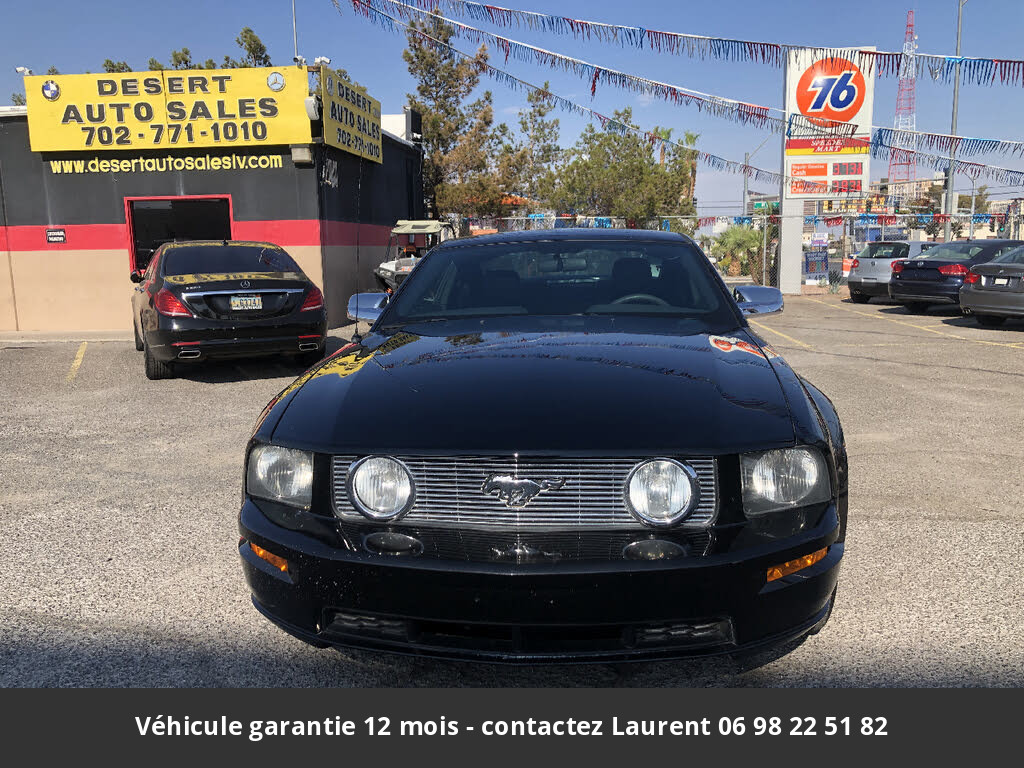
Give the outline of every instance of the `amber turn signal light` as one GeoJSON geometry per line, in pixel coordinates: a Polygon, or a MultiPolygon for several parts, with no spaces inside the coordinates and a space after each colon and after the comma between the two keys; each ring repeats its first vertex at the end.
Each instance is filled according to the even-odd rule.
{"type": "Polygon", "coordinates": [[[797,559],[769,568],[767,572],[767,581],[771,582],[811,566],[823,559],[827,555],[828,548],[826,547],[797,559]]]}
{"type": "Polygon", "coordinates": [[[279,556],[273,554],[255,544],[250,541],[249,545],[251,549],[257,556],[270,564],[282,572],[288,573],[288,564],[287,560],[279,556]]]}

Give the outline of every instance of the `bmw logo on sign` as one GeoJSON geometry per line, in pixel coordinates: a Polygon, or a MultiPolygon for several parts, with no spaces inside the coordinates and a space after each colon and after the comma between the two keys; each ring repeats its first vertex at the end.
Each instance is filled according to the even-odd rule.
{"type": "Polygon", "coordinates": [[[285,78],[280,72],[272,72],[267,79],[267,84],[270,89],[275,92],[281,91],[285,86],[285,78]]]}
{"type": "Polygon", "coordinates": [[[42,93],[45,99],[50,101],[54,101],[60,97],[60,89],[56,82],[52,80],[47,80],[42,86],[42,93]]]}

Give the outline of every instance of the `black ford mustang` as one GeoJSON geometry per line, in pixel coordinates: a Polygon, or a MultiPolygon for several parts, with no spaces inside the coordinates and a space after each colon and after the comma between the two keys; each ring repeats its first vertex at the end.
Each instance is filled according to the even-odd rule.
{"type": "Polygon", "coordinates": [[[284,630],[316,646],[342,646],[496,661],[624,660],[747,651],[792,641],[822,629],[832,610],[847,524],[847,461],[842,429],[830,400],[798,375],[746,324],[744,312],[781,310],[781,294],[772,288],[739,289],[739,305],[694,243],[683,236],[656,232],[566,230],[509,234],[449,241],[432,250],[391,299],[371,293],[358,297],[356,315],[379,314],[369,334],[308,371],[266,406],[247,448],[239,549],[255,607],[284,630]]]}
{"type": "Polygon", "coordinates": [[[212,358],[225,358],[284,353],[298,357],[307,367],[323,357],[327,323],[323,295],[281,247],[268,243],[233,241],[187,241],[164,244],[156,251],[144,272],[132,272],[131,280],[137,284],[132,300],[135,349],[145,352],[145,373],[150,380],[171,377],[177,363],[193,363],[212,358]]]}

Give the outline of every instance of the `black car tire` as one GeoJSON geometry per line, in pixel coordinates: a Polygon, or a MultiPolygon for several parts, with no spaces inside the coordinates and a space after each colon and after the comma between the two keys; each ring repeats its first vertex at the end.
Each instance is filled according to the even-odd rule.
{"type": "Polygon", "coordinates": [[[1007,319],[1006,317],[986,314],[974,314],[979,324],[985,327],[998,327],[1003,325],[1007,319]]]}
{"type": "Polygon", "coordinates": [[[139,335],[137,326],[133,319],[133,330],[135,346],[136,351],[144,351],[144,344],[142,340],[139,335]]]}
{"type": "Polygon", "coordinates": [[[170,363],[159,361],[154,358],[147,344],[144,343],[144,349],[145,371],[146,377],[151,380],[158,380],[172,378],[174,375],[173,365],[170,363]]]}
{"type": "Polygon", "coordinates": [[[924,302],[910,302],[905,305],[908,312],[915,314],[922,314],[926,313],[931,304],[924,302]]]}
{"type": "Polygon", "coordinates": [[[858,293],[852,292],[850,294],[850,298],[852,302],[860,304],[868,303],[871,297],[867,294],[856,292],[858,293]]]}

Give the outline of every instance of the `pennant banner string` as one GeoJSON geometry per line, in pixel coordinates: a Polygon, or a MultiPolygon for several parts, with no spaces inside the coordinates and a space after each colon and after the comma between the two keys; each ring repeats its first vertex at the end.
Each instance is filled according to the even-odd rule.
{"type": "MultiPolygon", "coordinates": [[[[574,74],[588,82],[593,96],[599,83],[610,85],[635,92],[649,94],[678,105],[693,106],[701,111],[742,124],[750,124],[782,134],[788,126],[782,109],[753,104],[710,94],[629,74],[503,37],[439,16],[458,35],[478,44],[489,43],[504,56],[506,63],[510,58],[527,63],[544,65],[574,74]]],[[[407,20],[430,18],[433,14],[396,0],[351,0],[354,10],[380,24],[386,17],[393,23],[401,23],[397,17],[407,20]]],[[[801,114],[793,119],[803,128],[826,136],[852,136],[859,126],[846,122],[816,118],[814,125],[801,114]]]]}
{"type": "MultiPolygon", "coordinates": [[[[969,158],[986,153],[1024,157],[1024,141],[972,137],[903,130],[874,126],[859,126],[832,120],[823,128],[819,117],[813,122],[799,114],[791,115],[787,126],[783,109],[756,105],[623,73],[495,35],[445,18],[445,23],[450,25],[456,33],[477,43],[488,41],[507,58],[512,57],[528,63],[540,63],[572,72],[586,79],[593,96],[600,81],[630,90],[652,94],[677,104],[694,106],[715,116],[743,123],[751,123],[774,132],[796,129],[801,134],[813,133],[822,136],[851,136],[855,133],[866,133],[870,130],[885,132],[885,143],[912,149],[918,147],[969,158]]],[[[382,6],[407,20],[431,15],[400,0],[352,0],[353,8],[365,16],[368,6],[397,22],[396,17],[380,10],[382,6]]]]}
{"type": "MultiPolygon", "coordinates": [[[[596,120],[603,130],[624,135],[631,134],[641,137],[655,147],[666,145],[692,152],[699,162],[714,170],[731,173],[740,173],[755,181],[778,186],[784,181],[798,181],[803,184],[822,188],[807,191],[825,191],[826,183],[809,181],[803,178],[787,177],[782,174],[740,162],[720,157],[663,137],[657,133],[648,131],[605,115],[516,77],[505,71],[488,64],[483,64],[483,72],[496,81],[513,90],[534,92],[563,110],[596,120]]],[[[413,31],[429,46],[471,61],[474,57],[455,48],[449,44],[412,27],[358,0],[352,0],[368,8],[367,17],[399,35],[404,30],[413,31]]],[[[337,7],[339,0],[331,0],[337,7]]]]}
{"type": "Polygon", "coordinates": [[[902,76],[909,71],[917,78],[927,77],[946,84],[952,83],[959,75],[962,83],[987,86],[997,83],[1014,86],[1024,86],[1024,60],[941,55],[916,52],[912,60],[904,61],[904,53],[832,47],[803,46],[652,30],[640,27],[611,24],[482,4],[468,0],[409,0],[426,11],[444,9],[451,14],[508,28],[521,27],[588,40],[592,40],[698,58],[757,63],[781,67],[789,50],[810,50],[823,57],[853,56],[860,67],[869,72],[873,70],[881,77],[902,76]]]}
{"type": "MultiPolygon", "coordinates": [[[[711,169],[731,173],[742,173],[754,180],[770,184],[798,182],[805,192],[824,192],[808,186],[825,187],[824,183],[793,177],[719,157],[663,138],[656,134],[621,122],[520,79],[501,69],[485,63],[484,70],[489,77],[513,90],[526,90],[538,93],[565,111],[596,119],[604,130],[625,134],[630,133],[642,136],[653,145],[667,144],[695,152],[698,160],[711,169]]],[[[887,159],[892,155],[943,172],[952,161],[955,171],[977,179],[983,176],[1010,186],[1024,186],[1024,171],[970,162],[895,146],[892,142],[896,133],[890,129],[877,129],[870,140],[849,139],[862,145],[873,157],[887,159]]],[[[413,32],[432,47],[447,51],[469,61],[473,57],[375,8],[363,0],[352,0],[353,5],[361,7],[361,13],[373,22],[397,34],[402,34],[403,30],[413,32]]],[[[338,0],[331,0],[339,10],[338,0]]]]}

